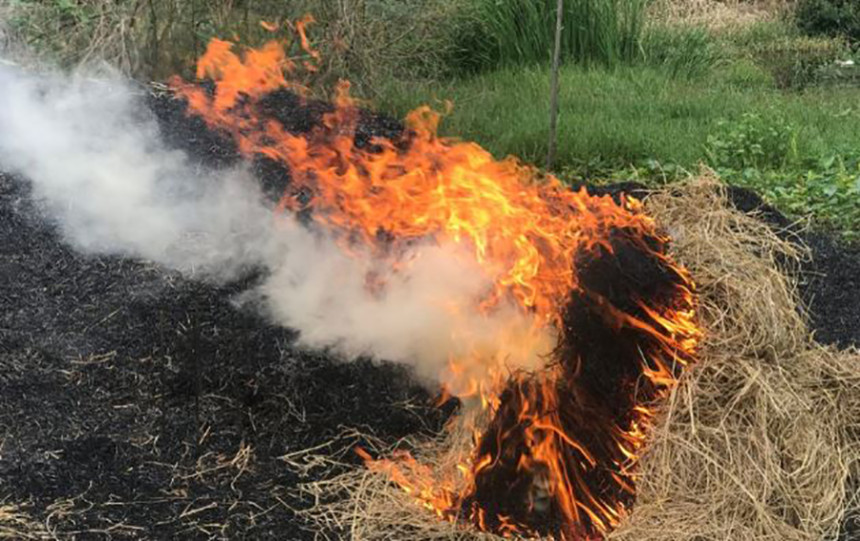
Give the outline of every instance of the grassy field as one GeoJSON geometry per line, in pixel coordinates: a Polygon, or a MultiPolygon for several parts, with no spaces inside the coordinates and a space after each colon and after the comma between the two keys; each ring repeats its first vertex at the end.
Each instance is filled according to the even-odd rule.
{"type": "MultiPolygon", "coordinates": [[[[860,149],[860,107],[860,92],[852,88],[812,88],[802,92],[785,92],[773,87],[766,73],[745,72],[743,67],[731,67],[697,79],[669,79],[658,69],[647,67],[621,67],[611,70],[565,66],[560,76],[560,121],[558,165],[562,168],[591,163],[610,168],[643,163],[649,159],[690,168],[706,158],[708,138],[725,131],[724,123],[740,122],[745,115],[758,114],[764,124],[789,131],[785,135],[796,140],[798,159],[810,159],[826,153],[860,149]]],[[[420,102],[439,103],[449,99],[456,105],[442,126],[445,133],[479,141],[498,156],[513,154],[538,163],[546,151],[546,98],[550,81],[544,68],[535,67],[503,69],[463,80],[432,84],[401,82],[384,89],[375,101],[378,106],[401,114],[420,102]]]]}
{"type": "MultiPolygon", "coordinates": [[[[804,37],[786,21],[764,21],[741,29],[716,31],[693,27],[659,30],[669,35],[657,38],[676,44],[670,49],[665,43],[651,55],[646,54],[636,62],[607,66],[567,63],[560,76],[560,118],[556,172],[566,179],[595,181],[636,179],[648,184],[680,178],[706,164],[730,182],[755,188],[785,212],[798,216],[811,216],[819,226],[838,229],[848,238],[857,238],[860,225],[860,93],[854,67],[838,65],[854,57],[852,49],[836,39],[804,37]]],[[[442,104],[449,99],[455,106],[443,124],[443,134],[477,141],[500,157],[511,154],[533,163],[542,163],[546,150],[548,71],[543,64],[523,64],[440,81],[394,81],[376,88],[375,104],[400,115],[418,103],[442,104]]]]}

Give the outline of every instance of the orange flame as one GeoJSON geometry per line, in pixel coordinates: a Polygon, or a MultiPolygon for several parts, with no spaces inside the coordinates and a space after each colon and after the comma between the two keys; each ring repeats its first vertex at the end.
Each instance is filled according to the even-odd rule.
{"type": "MultiPolygon", "coordinates": [[[[550,499],[560,515],[562,539],[595,539],[615,527],[628,511],[624,494],[633,495],[634,467],[655,415],[653,403],[676,383],[680,368],[690,362],[699,334],[694,322],[692,284],[686,272],[644,241],[636,245],[675,273],[678,295],[670,305],[655,307],[642,300],[634,315],[621,310],[587,292],[573,263],[587,254],[614,254],[611,232],[624,231],[632,238],[666,242],[635,199],[589,196],[585,190],[571,191],[553,176],[544,176],[513,158],[497,160],[477,144],[437,136],[440,115],[426,106],[412,111],[405,120],[406,134],[399,140],[373,138],[368,145],[356,145],[355,132],[361,114],[344,81],[337,86],[333,107],[309,133],[294,133],[259,111],[260,99],[279,89],[302,90],[287,78],[299,69],[282,42],[271,41],[259,49],[237,53],[230,42],[213,40],[197,65],[197,78],[214,80],[215,92],[174,80],[175,91],[187,100],[190,111],[203,117],[211,127],[231,133],[243,155],[262,155],[287,165],[291,176],[291,191],[280,200],[280,210],[297,211],[309,205],[314,220],[340,238],[345,247],[358,243],[398,266],[398,249],[422,238],[465,247],[494,286],[480,299],[450,299],[453,307],[469,302],[486,315],[511,304],[531,322],[528,330],[499,329],[498,353],[476,343],[468,354],[451,357],[444,391],[461,397],[476,396],[484,415],[483,427],[475,426],[474,450],[455,471],[441,477],[405,452],[380,461],[359,450],[369,468],[385,472],[410,495],[441,518],[456,520],[464,514],[478,528],[504,534],[533,533],[532,527],[511,515],[486,509],[479,499],[482,479],[503,467],[511,445],[519,449],[513,469],[530,479],[528,509],[540,511],[550,499]],[[570,411],[570,402],[589,403],[575,383],[583,367],[549,367],[535,374],[508,374],[506,359],[544,354],[546,337],[563,334],[566,305],[577,291],[614,324],[647,335],[654,345],[639,362],[646,383],[627,415],[616,419],[582,420],[570,411]],[[581,441],[571,427],[600,421],[611,444],[601,445],[581,441]],[[601,492],[594,489],[587,475],[607,461],[613,465],[601,492]],[[312,194],[309,203],[294,196],[299,192],[312,194]]],[[[306,17],[294,25],[302,49],[311,60],[319,61],[319,53],[311,48],[305,29],[314,19],[306,17]]],[[[304,61],[305,70],[315,70],[314,64],[304,61]]]]}

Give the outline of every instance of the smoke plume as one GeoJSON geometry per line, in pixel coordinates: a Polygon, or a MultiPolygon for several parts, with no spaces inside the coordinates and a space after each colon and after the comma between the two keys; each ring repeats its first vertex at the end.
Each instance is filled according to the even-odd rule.
{"type": "Polygon", "coordinates": [[[346,250],[326,232],[300,223],[294,216],[276,212],[263,196],[255,178],[242,166],[226,170],[206,169],[163,142],[155,119],[141,100],[143,93],[116,76],[101,76],[96,80],[77,75],[31,75],[11,67],[0,67],[0,170],[18,173],[32,183],[34,197],[42,204],[68,242],[87,253],[118,254],[150,260],[198,279],[220,282],[234,279],[251,269],[264,269],[266,278],[258,288],[244,296],[256,298],[268,316],[300,332],[300,342],[308,347],[329,348],[348,358],[364,355],[413,364],[421,376],[445,381],[450,356],[477,355],[486,360],[481,370],[491,365],[534,366],[542,361],[534,350],[514,356],[517,338],[533,331],[531,319],[511,306],[498,308],[491,316],[479,313],[476,301],[493,285],[469,253],[454,245],[440,245],[431,240],[412,247],[397,270],[358,246],[346,250]]]}

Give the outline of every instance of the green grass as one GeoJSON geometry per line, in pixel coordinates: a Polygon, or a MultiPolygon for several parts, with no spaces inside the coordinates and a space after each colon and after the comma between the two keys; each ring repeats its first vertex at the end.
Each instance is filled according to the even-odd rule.
{"type": "MultiPolygon", "coordinates": [[[[560,117],[556,168],[565,178],[594,181],[636,178],[649,183],[695,171],[703,163],[714,168],[729,182],[755,188],[783,210],[794,215],[814,214],[819,225],[836,228],[852,239],[860,234],[860,87],[809,87],[801,92],[779,89],[772,74],[750,60],[742,58],[725,62],[701,77],[671,77],[664,68],[651,66],[620,66],[612,70],[566,66],[560,76],[560,117]]],[[[466,79],[432,84],[392,83],[380,89],[378,108],[401,115],[419,103],[442,104],[442,100],[453,100],[455,108],[442,124],[442,133],[478,142],[498,157],[513,154],[528,162],[541,163],[546,152],[548,77],[546,69],[524,67],[503,69],[466,79]]]]}
{"type": "MultiPolygon", "coordinates": [[[[637,163],[648,158],[692,168],[705,157],[704,150],[709,134],[714,133],[720,122],[738,120],[746,113],[757,112],[767,116],[780,115],[799,127],[798,141],[799,153],[804,157],[814,157],[829,149],[860,149],[860,98],[860,91],[853,89],[810,89],[802,93],[786,93],[772,87],[768,76],[747,65],[727,66],[707,77],[694,79],[668,78],[662,70],[650,67],[620,67],[613,70],[587,69],[575,66],[563,67],[560,78],[560,117],[558,163],[565,167],[597,160],[620,166],[637,163]]],[[[393,83],[381,90],[376,102],[380,108],[401,115],[420,103],[439,103],[447,98],[454,102],[454,110],[443,122],[443,133],[477,141],[498,156],[515,154],[527,161],[540,162],[546,150],[548,75],[546,70],[534,68],[510,68],[463,80],[432,84],[393,83]]]]}

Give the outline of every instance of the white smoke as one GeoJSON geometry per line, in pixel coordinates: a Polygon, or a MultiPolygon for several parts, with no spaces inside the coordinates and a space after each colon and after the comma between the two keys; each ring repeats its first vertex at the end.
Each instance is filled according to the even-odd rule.
{"type": "Polygon", "coordinates": [[[219,281],[234,278],[245,269],[265,267],[268,279],[251,295],[263,301],[266,312],[282,324],[297,329],[304,346],[332,348],[347,358],[365,355],[413,364],[424,377],[445,381],[449,357],[478,353],[491,362],[507,363],[512,368],[539,364],[538,352],[531,351],[511,356],[514,345],[499,343],[501,330],[509,341],[528,332],[532,321],[512,308],[502,308],[490,318],[475,311],[474,303],[492,284],[471,257],[456,246],[417,245],[409,255],[411,263],[397,273],[362,251],[346,253],[325,233],[308,229],[289,216],[277,216],[263,197],[257,183],[243,167],[218,172],[193,164],[183,152],[168,148],[161,140],[158,125],[142,102],[140,93],[117,77],[102,77],[97,81],[78,76],[30,76],[14,68],[0,67],[0,171],[13,171],[32,181],[34,195],[56,220],[65,238],[80,250],[95,253],[115,253],[147,259],[199,278],[219,281]],[[376,276],[384,288],[368,287],[367,276],[376,276]]]}
{"type": "Polygon", "coordinates": [[[146,114],[132,90],[119,81],[97,82],[80,77],[28,77],[13,69],[0,70],[0,164],[32,180],[34,195],[44,202],[67,238],[83,251],[112,252],[144,257],[184,271],[198,270],[223,276],[233,275],[241,265],[259,263],[272,236],[266,214],[262,212],[261,197],[252,180],[240,170],[216,173],[194,167],[183,153],[166,148],[160,140],[156,122],[146,114]]]}

